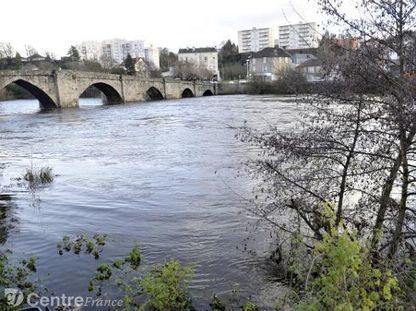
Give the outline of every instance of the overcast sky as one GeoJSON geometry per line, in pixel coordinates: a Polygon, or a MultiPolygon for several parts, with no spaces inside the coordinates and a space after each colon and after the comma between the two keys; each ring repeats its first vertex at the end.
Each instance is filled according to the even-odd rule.
{"type": "Polygon", "coordinates": [[[1,2],[0,35],[0,42],[10,42],[24,54],[24,44],[33,45],[39,52],[50,51],[59,56],[65,55],[70,45],[87,40],[100,40],[116,38],[144,40],[159,47],[167,47],[174,51],[181,47],[219,46],[221,42],[229,38],[236,42],[238,30],[254,27],[275,27],[289,23],[295,23],[303,20],[320,22],[318,11],[313,1],[303,0],[214,0],[208,1],[186,0],[155,0],[151,1],[127,0],[72,0],[68,1],[46,0],[6,0],[1,2]]]}

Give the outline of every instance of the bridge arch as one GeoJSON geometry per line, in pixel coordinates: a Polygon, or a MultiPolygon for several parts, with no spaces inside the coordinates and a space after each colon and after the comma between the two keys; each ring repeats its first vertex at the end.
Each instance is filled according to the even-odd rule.
{"type": "Polygon", "coordinates": [[[181,97],[184,98],[188,98],[193,97],[195,96],[191,89],[187,88],[185,88],[182,93],[181,97]]]}
{"type": "Polygon", "coordinates": [[[91,84],[86,88],[85,88],[79,96],[85,92],[88,88],[94,87],[101,91],[104,94],[105,98],[104,103],[107,104],[119,104],[123,103],[123,99],[119,92],[112,86],[109,84],[102,82],[98,82],[91,84]]]}
{"type": "Polygon", "coordinates": [[[204,91],[203,96],[212,96],[215,94],[209,89],[208,89],[204,91]]]}
{"type": "Polygon", "coordinates": [[[18,79],[10,81],[10,82],[1,87],[1,89],[6,87],[11,84],[15,84],[26,90],[34,97],[38,100],[41,108],[46,109],[51,109],[58,108],[58,106],[52,98],[44,91],[40,88],[34,84],[23,79],[19,78],[18,79]]]}
{"type": "Polygon", "coordinates": [[[164,98],[163,94],[160,91],[160,90],[153,86],[146,91],[145,98],[147,100],[153,101],[156,100],[163,100],[164,98]]]}

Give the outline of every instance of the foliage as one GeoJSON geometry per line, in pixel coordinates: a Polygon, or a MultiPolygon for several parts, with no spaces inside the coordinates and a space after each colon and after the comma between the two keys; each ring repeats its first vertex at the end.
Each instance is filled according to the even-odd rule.
{"type": "Polygon", "coordinates": [[[22,68],[22,58],[20,54],[21,53],[16,52],[15,57],[15,68],[18,70],[22,68]]]}
{"type": "Polygon", "coordinates": [[[254,304],[250,302],[245,303],[242,307],[242,311],[259,311],[259,308],[254,304]]]}
{"type": "Polygon", "coordinates": [[[53,182],[54,178],[52,168],[48,167],[43,167],[39,169],[36,168],[32,165],[31,167],[27,169],[25,174],[23,178],[28,184],[28,186],[31,191],[35,191],[39,186],[49,184],[53,182]]]}
{"type": "Polygon", "coordinates": [[[220,299],[217,295],[214,295],[211,300],[210,304],[209,304],[212,311],[224,311],[226,310],[226,306],[225,305],[220,299]]]}
{"type": "Polygon", "coordinates": [[[299,310],[359,310],[386,309],[395,310],[404,309],[400,300],[400,290],[397,278],[393,274],[391,270],[373,267],[370,259],[368,248],[361,246],[355,235],[347,230],[334,227],[330,232],[324,234],[324,241],[315,243],[313,255],[318,258],[315,263],[314,272],[317,276],[306,289],[307,293],[305,298],[295,307],[299,310]]]}
{"type": "Polygon", "coordinates": [[[177,55],[166,48],[163,48],[160,52],[159,58],[160,62],[160,69],[162,72],[169,71],[170,67],[172,67],[177,63],[178,59],[177,55]]]}
{"type": "Polygon", "coordinates": [[[114,67],[112,68],[111,68],[110,72],[111,74],[115,74],[122,75],[127,73],[125,69],[120,67],[114,67]]]}
{"type": "Polygon", "coordinates": [[[283,73],[276,81],[267,82],[256,79],[253,80],[248,83],[246,91],[249,94],[277,94],[284,95],[303,94],[307,94],[314,90],[313,85],[308,83],[305,78],[302,74],[294,70],[288,70],[283,73]]]}
{"type": "Polygon", "coordinates": [[[69,49],[67,54],[71,61],[80,61],[80,55],[78,50],[75,46],[71,46],[70,49],[69,49]]]}
{"type": "Polygon", "coordinates": [[[108,264],[104,263],[99,265],[93,278],[89,281],[88,288],[89,291],[95,291],[98,296],[102,295],[104,282],[114,283],[122,290],[125,309],[158,310],[162,311],[175,310],[193,310],[190,297],[188,291],[188,287],[192,277],[192,268],[184,268],[175,260],[169,261],[162,265],[155,266],[141,278],[135,276],[141,264],[141,253],[138,246],[134,246],[129,254],[123,259],[117,259],[108,264]]]}
{"type": "Polygon", "coordinates": [[[246,62],[250,54],[242,54],[238,53],[238,46],[228,39],[219,51],[218,56],[219,69],[223,80],[228,80],[241,79],[246,77],[247,71],[246,62]]]}
{"type": "Polygon", "coordinates": [[[284,309],[285,305],[291,305],[297,310],[371,310],[375,309],[392,310],[404,310],[404,304],[398,279],[388,267],[382,266],[376,267],[372,265],[370,252],[365,243],[359,241],[355,232],[348,230],[342,222],[338,225],[335,224],[336,220],[335,214],[330,205],[326,205],[321,212],[321,218],[330,225],[328,231],[323,233],[323,240],[314,242],[312,250],[309,254],[293,252],[292,256],[298,256],[296,262],[302,262],[303,268],[297,271],[300,276],[295,286],[291,285],[293,290],[288,292],[275,308],[279,310],[284,309]]]}
{"type": "Polygon", "coordinates": [[[135,75],[136,71],[135,68],[135,64],[133,59],[131,55],[129,54],[128,54],[124,62],[124,65],[126,69],[127,74],[130,75],[135,75]]]}
{"type": "Polygon", "coordinates": [[[172,310],[193,310],[188,291],[188,286],[192,278],[192,270],[189,268],[182,268],[179,262],[175,260],[173,260],[162,265],[156,266],[141,280],[140,284],[147,299],[145,306],[148,306],[156,310],[162,310],[167,311],[172,310]]]}
{"type": "MultiPolygon", "coordinates": [[[[36,273],[36,261],[34,257],[32,257],[26,260],[21,260],[17,265],[9,263],[9,255],[12,253],[8,251],[8,252],[0,254],[0,289],[9,288],[16,288],[21,290],[24,295],[26,295],[36,290],[37,288],[37,283],[33,281],[34,273],[36,273]]],[[[0,297],[0,310],[10,311],[17,310],[17,308],[13,307],[8,304],[7,297],[4,296],[2,290],[0,297]]]]}
{"type": "Polygon", "coordinates": [[[85,254],[91,254],[95,259],[99,259],[100,255],[101,254],[106,243],[106,235],[98,234],[94,234],[92,238],[88,237],[89,236],[85,234],[83,234],[71,239],[69,236],[64,236],[61,242],[57,243],[57,247],[59,255],[63,255],[65,251],[66,252],[72,252],[77,255],[79,255],[83,249],[85,254]]]}
{"type": "Polygon", "coordinates": [[[203,67],[198,66],[192,63],[186,62],[177,62],[173,69],[174,71],[174,77],[179,79],[188,81],[203,80],[211,80],[213,77],[213,73],[207,69],[203,67]]]}

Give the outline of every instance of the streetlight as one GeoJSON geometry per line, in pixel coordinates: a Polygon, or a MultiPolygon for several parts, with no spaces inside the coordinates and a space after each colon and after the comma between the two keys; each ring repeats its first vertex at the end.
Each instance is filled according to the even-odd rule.
{"type": "Polygon", "coordinates": [[[249,73],[250,61],[251,55],[249,55],[246,61],[247,68],[247,72],[246,79],[248,82],[249,78],[249,73]]]}

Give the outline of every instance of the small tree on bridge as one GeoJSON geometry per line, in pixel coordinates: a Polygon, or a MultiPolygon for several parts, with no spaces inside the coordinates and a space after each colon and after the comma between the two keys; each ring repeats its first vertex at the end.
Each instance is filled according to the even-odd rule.
{"type": "Polygon", "coordinates": [[[72,62],[73,61],[78,61],[80,60],[80,56],[79,52],[75,46],[71,46],[68,52],[68,55],[72,62]]]}
{"type": "Polygon", "coordinates": [[[135,67],[134,61],[130,54],[128,54],[124,62],[125,67],[128,75],[135,75],[136,72],[135,67]]]}

